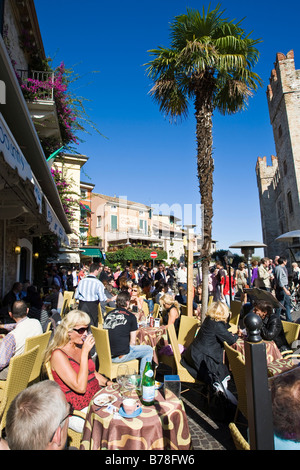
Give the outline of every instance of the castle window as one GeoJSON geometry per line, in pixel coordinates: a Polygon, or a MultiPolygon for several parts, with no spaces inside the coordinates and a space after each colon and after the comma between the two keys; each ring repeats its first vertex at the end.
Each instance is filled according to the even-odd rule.
{"type": "Polygon", "coordinates": [[[288,206],[290,215],[291,214],[293,213],[293,205],[291,192],[288,192],[287,194],[288,206]]]}

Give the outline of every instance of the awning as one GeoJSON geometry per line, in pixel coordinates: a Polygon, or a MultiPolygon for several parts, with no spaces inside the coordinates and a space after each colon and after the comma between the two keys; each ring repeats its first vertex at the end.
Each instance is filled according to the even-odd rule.
{"type": "Polygon", "coordinates": [[[13,169],[17,171],[20,178],[26,182],[28,181],[32,185],[32,189],[38,208],[39,214],[42,214],[43,210],[43,204],[42,203],[43,197],[45,202],[46,218],[49,225],[49,229],[59,237],[62,243],[69,245],[69,240],[63,227],[51,205],[42,190],[38,182],[36,177],[33,173],[31,168],[18,145],[14,138],[1,113],[0,114],[0,152],[3,156],[7,164],[13,169]]]}
{"type": "Polygon", "coordinates": [[[84,257],[88,257],[104,259],[103,256],[102,252],[99,248],[89,247],[82,247],[84,248],[80,248],[80,253],[81,257],[86,256],[84,257]]]}
{"type": "Polygon", "coordinates": [[[81,203],[81,209],[87,211],[87,212],[91,212],[91,208],[87,205],[81,203]]]}

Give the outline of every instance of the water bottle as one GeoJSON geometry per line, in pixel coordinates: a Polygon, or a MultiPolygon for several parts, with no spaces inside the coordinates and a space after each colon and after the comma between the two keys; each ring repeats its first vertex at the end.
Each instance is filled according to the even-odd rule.
{"type": "Polygon", "coordinates": [[[151,362],[147,362],[145,366],[145,367],[142,380],[142,400],[141,400],[144,405],[149,406],[154,404],[155,394],[155,383],[154,372],[152,368],[151,362]]]}

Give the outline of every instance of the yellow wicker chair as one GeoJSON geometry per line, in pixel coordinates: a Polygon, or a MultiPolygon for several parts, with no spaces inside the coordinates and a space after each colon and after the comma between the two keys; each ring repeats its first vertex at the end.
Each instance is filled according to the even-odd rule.
{"type": "Polygon", "coordinates": [[[282,323],[286,339],[291,348],[293,343],[293,342],[298,340],[300,331],[300,324],[286,321],[282,321],[282,323]]]}
{"type": "Polygon", "coordinates": [[[39,348],[36,360],[29,380],[30,385],[40,380],[42,366],[43,362],[44,354],[49,342],[51,335],[51,331],[49,331],[37,336],[31,337],[26,339],[25,344],[25,348],[24,352],[27,352],[32,349],[36,346],[39,346],[39,348]]]}
{"type": "MultiPolygon", "coordinates": [[[[102,311],[101,305],[99,302],[98,307],[98,327],[102,326],[104,321],[102,311]]],[[[106,309],[106,308],[110,308],[109,307],[105,307],[106,313],[108,313],[106,309]]]]}
{"type": "Polygon", "coordinates": [[[143,306],[143,311],[146,317],[147,318],[148,318],[150,311],[149,313],[149,308],[148,304],[144,299],[143,306]]]}
{"type": "MultiPolygon", "coordinates": [[[[204,385],[204,382],[194,378],[182,364],[180,363],[181,359],[181,355],[174,325],[172,324],[167,327],[169,341],[173,351],[173,356],[159,356],[161,362],[166,364],[172,367],[172,373],[177,374],[179,377],[181,382],[202,385],[204,385]]],[[[208,399],[208,394],[204,396],[208,399]]]]}
{"type": "Polygon", "coordinates": [[[63,298],[64,301],[67,300],[67,305],[69,308],[74,297],[75,292],[73,291],[64,291],[63,298]]]}
{"type": "Polygon", "coordinates": [[[235,423],[238,415],[239,410],[247,420],[248,415],[247,408],[246,378],[245,373],[245,363],[240,353],[230,346],[224,341],[224,347],[228,360],[230,369],[233,375],[234,382],[237,390],[238,398],[238,403],[234,419],[235,423]]]}
{"type": "Polygon", "coordinates": [[[179,304],[181,313],[181,315],[183,315],[187,316],[187,305],[179,304]]]}
{"type": "Polygon", "coordinates": [[[2,431],[5,427],[6,423],[6,415],[9,407],[14,398],[23,390],[27,388],[32,371],[35,363],[39,348],[39,346],[35,346],[33,349],[23,354],[12,357],[9,364],[8,375],[6,380],[0,382],[0,436],[2,435],[2,431]]]}
{"type": "MultiPolygon", "coordinates": [[[[99,364],[99,368],[98,372],[105,376],[111,380],[117,377],[117,370],[119,363],[113,363],[111,357],[111,353],[108,330],[101,328],[97,328],[91,325],[91,330],[95,340],[95,344],[96,350],[98,356],[99,364]]],[[[139,361],[136,359],[130,361],[122,362],[122,364],[125,364],[139,372],[139,361]]]]}
{"type": "Polygon", "coordinates": [[[233,300],[232,299],[230,308],[231,316],[229,321],[229,325],[238,327],[240,318],[240,312],[242,307],[242,303],[241,301],[233,300]]]}
{"type": "MultiPolygon", "coordinates": [[[[71,447],[78,449],[80,448],[80,446],[82,438],[82,433],[77,432],[74,430],[70,428],[68,428],[68,446],[71,447]]],[[[44,364],[44,366],[46,371],[49,379],[50,380],[54,381],[54,380],[51,368],[50,362],[48,362],[44,364]]],[[[85,420],[86,419],[86,415],[80,411],[78,410],[73,410],[73,411],[72,415],[75,416],[79,417],[85,420]]]]}
{"type": "Polygon", "coordinates": [[[240,432],[236,425],[233,423],[229,423],[229,426],[230,432],[236,448],[236,450],[250,450],[250,445],[240,432]]]}
{"type": "Polygon", "coordinates": [[[180,318],[180,322],[178,334],[178,343],[182,345],[186,348],[191,344],[194,339],[196,335],[196,333],[199,327],[199,322],[197,318],[193,317],[185,316],[181,316],[180,318]]]}
{"type": "Polygon", "coordinates": [[[160,304],[156,303],[154,304],[153,313],[153,318],[158,318],[160,315],[160,304]]]}

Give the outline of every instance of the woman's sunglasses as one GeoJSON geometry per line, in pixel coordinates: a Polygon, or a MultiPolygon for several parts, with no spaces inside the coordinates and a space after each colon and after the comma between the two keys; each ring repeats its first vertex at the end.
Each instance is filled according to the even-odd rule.
{"type": "Polygon", "coordinates": [[[83,327],[78,329],[74,328],[72,329],[77,332],[80,336],[81,335],[88,331],[89,327],[83,327]]]}

